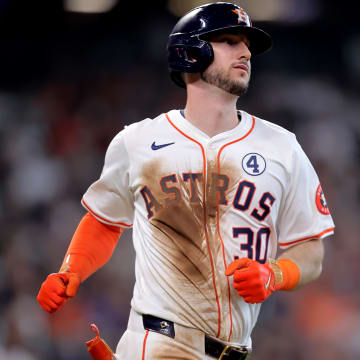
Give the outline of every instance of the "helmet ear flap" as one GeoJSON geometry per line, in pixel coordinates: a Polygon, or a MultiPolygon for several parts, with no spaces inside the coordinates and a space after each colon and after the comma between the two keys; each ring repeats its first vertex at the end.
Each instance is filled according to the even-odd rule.
{"type": "Polygon", "coordinates": [[[195,73],[204,71],[209,65],[213,60],[213,50],[211,46],[208,42],[201,40],[197,37],[195,37],[185,40],[182,38],[176,39],[174,35],[169,44],[168,49],[168,54],[169,68],[174,71],[181,72],[195,73]]]}
{"type": "Polygon", "coordinates": [[[195,55],[191,48],[178,47],[180,48],[176,48],[175,51],[177,51],[179,59],[184,59],[185,61],[194,63],[197,61],[196,57],[196,53],[195,55]]]}
{"type": "Polygon", "coordinates": [[[169,58],[168,56],[170,75],[171,79],[179,86],[183,88],[187,88],[183,78],[182,73],[200,73],[206,70],[206,69],[211,63],[213,61],[214,55],[212,47],[208,42],[198,39],[197,46],[189,46],[185,45],[173,46],[168,47],[169,58]]]}

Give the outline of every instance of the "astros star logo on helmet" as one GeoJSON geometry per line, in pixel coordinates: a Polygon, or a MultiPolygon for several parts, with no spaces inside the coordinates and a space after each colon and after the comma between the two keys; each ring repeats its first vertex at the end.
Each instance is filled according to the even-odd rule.
{"type": "Polygon", "coordinates": [[[236,14],[238,15],[238,23],[244,23],[249,26],[251,26],[250,20],[248,16],[244,10],[240,8],[238,9],[233,9],[232,11],[236,14]]]}

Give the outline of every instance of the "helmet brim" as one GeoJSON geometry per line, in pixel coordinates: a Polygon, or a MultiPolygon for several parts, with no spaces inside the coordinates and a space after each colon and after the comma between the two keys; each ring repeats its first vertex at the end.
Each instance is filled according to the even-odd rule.
{"type": "Polygon", "coordinates": [[[272,46],[272,41],[271,36],[264,31],[258,28],[254,27],[243,26],[239,25],[240,26],[230,26],[203,33],[198,37],[207,41],[210,36],[217,34],[226,33],[238,33],[246,35],[249,40],[250,44],[249,49],[252,55],[258,55],[266,52],[270,50],[272,46]]]}

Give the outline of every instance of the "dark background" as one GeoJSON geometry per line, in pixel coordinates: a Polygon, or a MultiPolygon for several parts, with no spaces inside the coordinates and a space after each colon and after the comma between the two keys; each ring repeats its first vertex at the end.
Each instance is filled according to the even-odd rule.
{"type": "MultiPolygon", "coordinates": [[[[0,1],[0,221],[1,229],[0,252],[0,360],[30,360],[35,359],[80,360],[89,358],[84,343],[92,337],[88,324],[95,321],[113,350],[126,326],[134,278],[133,268],[134,258],[130,230],[122,237],[110,262],[83,284],[77,296],[57,313],[50,315],[41,310],[35,299],[41,283],[50,272],[57,272],[75,228],[85,212],[80,205],[81,196],[101,172],[105,150],[113,136],[127,124],[185,105],[185,92],[171,83],[167,72],[166,51],[167,38],[178,17],[168,11],[168,1],[146,2],[120,1],[108,12],[101,14],[84,14],[64,11],[64,1],[0,1]]],[[[296,292],[275,294],[264,304],[253,334],[254,360],[308,360],[351,360],[360,358],[360,293],[357,278],[360,270],[359,223],[359,154],[360,24],[356,10],[345,2],[291,0],[295,11],[280,19],[254,23],[273,35],[273,51],[253,59],[253,74],[249,91],[239,102],[237,107],[294,131],[318,173],[336,224],[336,234],[326,241],[326,258],[320,279],[296,292]]]]}

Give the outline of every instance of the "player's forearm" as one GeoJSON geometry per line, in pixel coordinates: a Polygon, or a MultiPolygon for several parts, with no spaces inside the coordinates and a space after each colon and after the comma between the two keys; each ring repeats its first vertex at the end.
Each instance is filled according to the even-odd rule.
{"type": "Polygon", "coordinates": [[[299,244],[288,249],[282,253],[278,260],[281,259],[288,259],[294,262],[298,266],[300,274],[300,278],[298,284],[293,288],[296,289],[318,278],[322,271],[322,265],[324,253],[324,248],[323,243],[321,239],[314,239],[309,241],[299,244]]]}
{"type": "Polygon", "coordinates": [[[104,224],[97,220],[89,213],[87,213],[80,222],[75,232],[65,256],[64,261],[59,272],[74,272],[79,274],[81,281],[83,281],[107,262],[112,255],[118,240],[124,229],[104,224]]]}

